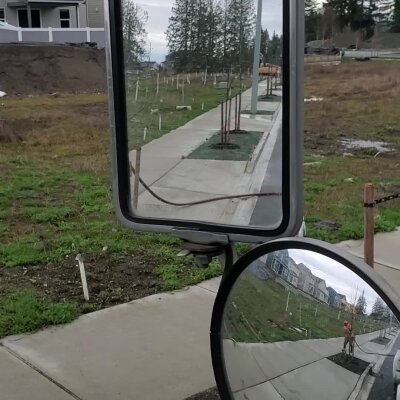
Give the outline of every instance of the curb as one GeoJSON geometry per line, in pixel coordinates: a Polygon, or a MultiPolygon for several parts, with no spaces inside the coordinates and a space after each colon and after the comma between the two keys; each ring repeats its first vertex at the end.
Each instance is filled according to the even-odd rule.
{"type": "Polygon", "coordinates": [[[271,125],[268,130],[264,132],[263,136],[253,153],[252,158],[247,162],[245,170],[245,173],[252,174],[259,160],[267,142],[270,135],[271,130],[275,123],[280,110],[282,106],[282,102],[280,104],[275,111],[273,116],[271,120],[271,125]]]}
{"type": "Polygon", "coordinates": [[[355,387],[348,398],[348,400],[357,400],[357,399],[364,384],[366,380],[369,375],[370,370],[372,369],[373,365],[371,362],[361,375],[357,382],[356,386],[355,387]]]}

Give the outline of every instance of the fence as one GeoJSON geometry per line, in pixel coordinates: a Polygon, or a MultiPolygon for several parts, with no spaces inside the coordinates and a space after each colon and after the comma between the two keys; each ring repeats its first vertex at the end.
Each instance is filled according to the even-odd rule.
{"type": "Polygon", "coordinates": [[[73,43],[78,44],[90,42],[91,43],[96,43],[98,48],[105,48],[105,35],[104,28],[20,28],[16,27],[11,28],[5,27],[0,27],[0,43],[16,43],[20,42],[29,43],[73,43]]]}
{"type": "Polygon", "coordinates": [[[388,202],[393,200],[400,199],[400,193],[394,194],[377,199],[374,198],[374,187],[371,183],[364,186],[364,258],[366,263],[372,267],[374,267],[374,209],[376,205],[388,202]]]}
{"type": "Polygon", "coordinates": [[[341,56],[337,55],[316,55],[312,54],[308,55],[306,54],[304,58],[304,60],[305,64],[309,64],[318,63],[318,64],[323,63],[337,63],[341,61],[341,56]]]}

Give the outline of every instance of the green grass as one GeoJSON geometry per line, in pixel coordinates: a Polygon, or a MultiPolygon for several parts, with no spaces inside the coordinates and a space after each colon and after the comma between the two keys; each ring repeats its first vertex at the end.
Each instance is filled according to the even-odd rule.
{"type": "Polygon", "coordinates": [[[348,313],[341,311],[338,321],[338,310],[299,294],[291,292],[287,312],[286,307],[289,292],[282,286],[271,279],[263,281],[255,277],[251,272],[247,271],[240,278],[235,285],[228,303],[225,320],[225,337],[232,338],[238,341],[260,341],[271,342],[287,340],[318,339],[337,337],[343,336],[341,323],[345,319],[352,321],[356,335],[362,334],[381,329],[383,323],[368,317],[357,315],[353,317],[348,313]],[[302,329],[304,332],[298,332],[293,328],[302,329]],[[307,330],[307,337],[304,331],[307,330]]]}
{"type": "MultiPolygon", "coordinates": [[[[307,157],[306,162],[317,161],[321,164],[305,166],[304,190],[305,194],[305,212],[307,227],[307,236],[329,242],[334,243],[350,239],[361,239],[363,235],[363,192],[364,184],[370,182],[375,185],[376,197],[397,193],[400,187],[400,179],[397,167],[392,158],[388,156],[378,159],[364,155],[360,157],[345,158],[329,154],[322,159],[307,157]],[[323,220],[333,221],[341,225],[339,229],[333,231],[318,228],[313,224],[323,220]]],[[[397,200],[378,206],[375,211],[375,233],[392,231],[400,225],[400,208],[397,200]]]]}
{"type": "Polygon", "coordinates": [[[160,265],[156,268],[155,273],[160,280],[162,289],[167,291],[178,289],[204,281],[215,277],[221,275],[221,266],[217,261],[213,261],[207,268],[201,268],[198,266],[193,258],[186,259],[184,258],[177,258],[173,249],[161,248],[156,254],[160,261],[160,265]]]}
{"type": "MultiPolygon", "coordinates": [[[[130,149],[134,149],[162,136],[183,125],[206,112],[220,105],[225,98],[227,90],[215,88],[211,77],[206,85],[203,84],[199,75],[197,79],[193,73],[190,79],[190,84],[187,83],[185,75],[184,98],[182,94],[183,89],[181,85],[177,90],[176,83],[176,77],[173,85],[172,82],[172,77],[166,77],[169,83],[164,82],[164,77],[161,77],[159,94],[157,97],[156,82],[156,77],[150,77],[139,81],[140,83],[138,95],[138,101],[135,101],[136,91],[136,80],[131,80],[130,85],[131,89],[127,98],[128,122],[129,144],[130,149]],[[190,106],[192,110],[177,111],[175,106],[183,106],[181,105],[190,106]],[[159,119],[160,115],[162,120],[161,130],[159,130],[159,119]],[[144,133],[145,127],[147,130],[146,138],[144,138],[144,133]],[[150,110],[154,110],[153,114],[150,110]]],[[[232,94],[234,95],[240,91],[240,87],[238,79],[233,81],[233,89],[232,94]]],[[[247,77],[243,82],[247,89],[250,85],[250,81],[247,77]]]]}
{"type": "Polygon", "coordinates": [[[59,303],[52,303],[42,298],[34,291],[25,291],[16,292],[11,294],[2,294],[0,297],[0,337],[32,331],[51,325],[62,324],[69,322],[76,318],[78,314],[76,306],[72,303],[67,302],[59,303]]]}

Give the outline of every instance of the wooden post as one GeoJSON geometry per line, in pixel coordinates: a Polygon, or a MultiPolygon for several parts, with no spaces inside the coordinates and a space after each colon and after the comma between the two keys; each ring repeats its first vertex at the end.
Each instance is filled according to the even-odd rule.
{"type": "Polygon", "coordinates": [[[139,86],[139,77],[136,83],[136,89],[135,98],[135,102],[139,101],[138,100],[139,86]]]}
{"type": "Polygon", "coordinates": [[[365,205],[371,205],[374,201],[374,186],[370,183],[365,185],[364,190],[364,253],[364,259],[366,263],[373,268],[374,266],[374,207],[365,205]]]}
{"type": "Polygon", "coordinates": [[[234,130],[237,131],[238,129],[238,96],[236,93],[235,98],[235,126],[234,130]]]}
{"type": "Polygon", "coordinates": [[[137,212],[138,205],[139,189],[140,166],[141,162],[141,147],[140,147],[136,150],[135,171],[134,191],[134,195],[133,204],[134,208],[137,212]]]}
{"type": "Polygon", "coordinates": [[[222,100],[221,107],[221,144],[223,143],[224,129],[224,103],[222,100]]]}
{"type": "Polygon", "coordinates": [[[288,294],[286,304],[285,312],[289,311],[288,310],[290,297],[290,291],[288,291],[288,294]]]}
{"type": "Polygon", "coordinates": [[[241,129],[241,116],[242,100],[242,92],[240,92],[239,96],[238,113],[238,117],[237,130],[240,131],[241,129]]]}
{"type": "Polygon", "coordinates": [[[228,128],[227,139],[227,143],[229,143],[231,128],[231,117],[232,101],[231,90],[229,93],[229,104],[228,121],[228,128]]]}

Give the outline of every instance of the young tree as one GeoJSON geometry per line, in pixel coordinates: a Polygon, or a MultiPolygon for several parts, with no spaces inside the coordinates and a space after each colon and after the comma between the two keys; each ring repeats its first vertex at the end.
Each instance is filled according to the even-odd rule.
{"type": "Polygon", "coordinates": [[[356,303],[355,310],[356,313],[360,315],[364,315],[366,311],[367,305],[367,303],[364,292],[363,290],[362,292],[356,303]]]}
{"type": "Polygon", "coordinates": [[[123,0],[122,6],[123,16],[123,28],[124,52],[125,62],[127,66],[133,66],[143,59],[146,52],[145,49],[145,39],[147,34],[146,32],[145,25],[148,19],[148,15],[139,6],[135,4],[133,0],[123,0]]]}

